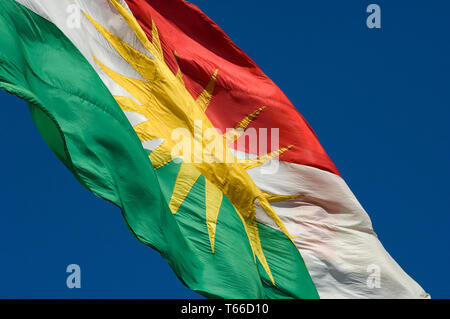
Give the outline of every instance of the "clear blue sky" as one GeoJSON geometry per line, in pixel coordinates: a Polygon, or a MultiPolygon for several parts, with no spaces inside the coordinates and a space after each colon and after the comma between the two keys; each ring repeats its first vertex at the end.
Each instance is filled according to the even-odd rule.
{"type": "MultiPolygon", "coordinates": [[[[195,0],[196,4],[224,29],[230,36],[283,90],[313,127],[326,150],[372,219],[376,231],[385,247],[404,269],[435,298],[450,298],[449,254],[450,206],[450,130],[450,4],[449,0],[425,1],[406,0],[386,1],[269,1],[233,0],[221,1],[195,0]],[[365,24],[365,9],[369,3],[378,3],[382,9],[382,30],[368,30],[365,24]]],[[[0,160],[0,298],[192,298],[198,296],[182,285],[159,254],[135,240],[127,228],[118,209],[86,191],[56,158],[40,137],[30,118],[25,102],[0,91],[0,134],[2,145],[0,160]],[[72,263],[80,264],[82,271],[82,289],[66,289],[66,266],[72,263]]]]}

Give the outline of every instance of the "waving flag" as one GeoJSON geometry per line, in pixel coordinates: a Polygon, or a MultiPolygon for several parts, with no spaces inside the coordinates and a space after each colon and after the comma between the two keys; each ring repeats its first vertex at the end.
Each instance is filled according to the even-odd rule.
{"type": "MultiPolygon", "coordinates": [[[[190,288],[208,297],[237,298],[424,298],[429,296],[397,264],[384,249],[373,230],[369,217],[346,185],[310,127],[276,85],[211,20],[192,4],[179,0],[1,0],[0,7],[0,87],[28,101],[32,117],[46,142],[83,185],[97,195],[119,206],[131,231],[141,242],[158,250],[169,263],[179,278],[190,288]]],[[[148,276],[157,276],[149,265],[148,276]]]]}

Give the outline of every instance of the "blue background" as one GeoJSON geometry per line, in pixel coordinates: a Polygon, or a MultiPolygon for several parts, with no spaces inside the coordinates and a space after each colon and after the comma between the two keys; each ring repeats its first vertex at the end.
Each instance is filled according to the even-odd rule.
{"type": "MultiPolygon", "coordinates": [[[[385,247],[404,269],[435,298],[449,298],[449,262],[450,150],[449,134],[450,104],[449,90],[450,80],[450,1],[424,1],[249,1],[236,0],[220,1],[193,1],[224,29],[230,36],[284,91],[313,127],[330,156],[372,219],[376,231],[385,247]],[[378,3],[382,10],[382,30],[371,30],[366,27],[366,6],[373,2],[378,3]]],[[[182,285],[159,254],[136,241],[127,229],[118,209],[86,191],[56,158],[43,141],[31,120],[25,102],[0,91],[0,135],[2,143],[0,161],[0,298],[194,298],[199,296],[182,285]],[[80,264],[82,271],[82,288],[71,290],[66,287],[66,266],[71,263],[80,264]]]]}

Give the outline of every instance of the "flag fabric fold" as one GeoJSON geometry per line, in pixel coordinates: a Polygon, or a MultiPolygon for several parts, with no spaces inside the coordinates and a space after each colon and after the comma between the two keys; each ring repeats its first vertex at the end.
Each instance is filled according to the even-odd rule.
{"type": "MultiPolygon", "coordinates": [[[[0,5],[0,88],[27,100],[33,120],[50,148],[84,186],[97,195],[120,207],[129,229],[139,241],[159,251],[185,285],[207,297],[216,298],[427,298],[425,291],[403,271],[384,249],[373,230],[370,219],[341,177],[312,130],[288,99],[248,56],[239,49],[218,26],[194,5],[180,0],[3,0],[0,5]],[[256,136],[258,144],[244,142],[256,136]]],[[[150,266],[148,276],[156,276],[150,266]]]]}

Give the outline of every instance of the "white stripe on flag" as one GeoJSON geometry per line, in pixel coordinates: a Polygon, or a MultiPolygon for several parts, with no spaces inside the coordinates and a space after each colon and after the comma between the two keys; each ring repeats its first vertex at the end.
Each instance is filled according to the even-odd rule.
{"type": "MultiPolygon", "coordinates": [[[[83,11],[110,31],[132,46],[150,57],[152,56],[143,46],[131,30],[131,29],[121,16],[108,0],[16,0],[16,1],[57,26],[72,42],[89,62],[102,80],[113,96],[124,96],[132,98],[137,102],[128,92],[110,78],[97,64],[94,59],[94,56],[109,68],[123,75],[134,78],[143,80],[141,76],[131,67],[85,17],[83,11]],[[76,19],[79,19],[80,23],[76,24],[76,19]]],[[[128,8],[124,0],[119,0],[123,5],[128,8]]]]}
{"type": "MultiPolygon", "coordinates": [[[[270,193],[288,195],[305,195],[297,199],[286,202],[271,203],[289,231],[302,255],[321,298],[425,298],[429,297],[421,287],[401,269],[384,248],[374,233],[370,219],[342,178],[334,174],[311,167],[284,162],[279,162],[279,171],[273,175],[262,174],[263,166],[250,170],[249,174],[261,190],[270,193]],[[373,277],[379,275],[379,283],[373,277]]],[[[278,228],[262,209],[257,209],[257,220],[274,228],[278,228]]]]}

